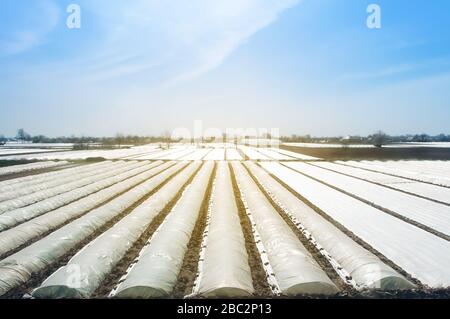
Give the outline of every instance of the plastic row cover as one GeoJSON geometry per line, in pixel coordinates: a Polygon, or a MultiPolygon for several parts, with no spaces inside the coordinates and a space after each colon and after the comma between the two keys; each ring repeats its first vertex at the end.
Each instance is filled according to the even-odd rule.
{"type": "Polygon", "coordinates": [[[450,218],[449,216],[450,210],[448,206],[444,204],[438,203],[422,198],[401,192],[391,190],[391,189],[362,180],[335,172],[313,165],[309,165],[302,163],[290,163],[286,165],[295,170],[322,181],[345,192],[353,195],[379,207],[382,207],[396,213],[409,219],[425,225],[442,233],[450,236],[450,218]]]}
{"type": "Polygon", "coordinates": [[[226,159],[229,160],[241,160],[243,159],[241,155],[240,154],[237,149],[233,148],[227,148],[226,151],[226,159]]]}
{"type": "Polygon", "coordinates": [[[197,162],[191,165],[172,179],[148,199],[107,231],[90,243],[72,258],[66,266],[60,268],[54,273],[38,288],[33,292],[33,296],[39,298],[87,298],[91,296],[114,267],[145,231],[157,214],[161,212],[168,203],[176,196],[179,191],[201,164],[197,162]],[[77,272],[78,280],[72,280],[74,268],[77,272]]]}
{"type": "Polygon", "coordinates": [[[279,160],[292,160],[295,159],[291,157],[280,153],[275,150],[276,149],[270,148],[258,148],[257,151],[265,156],[269,157],[270,159],[279,160]]]}
{"type": "Polygon", "coordinates": [[[299,153],[286,150],[279,148],[277,148],[273,150],[275,150],[279,153],[295,158],[302,160],[318,160],[319,158],[299,153]]]}
{"type": "Polygon", "coordinates": [[[17,165],[0,168],[0,176],[12,174],[19,173],[27,172],[35,170],[52,168],[60,166],[66,165],[69,163],[65,161],[52,162],[54,161],[48,161],[46,162],[40,162],[28,164],[21,165],[17,165]]]}
{"type": "Polygon", "coordinates": [[[206,193],[207,188],[214,164],[213,162],[205,162],[202,168],[193,181],[187,188],[180,199],[165,220],[140,254],[137,263],[133,265],[125,280],[121,283],[114,294],[115,297],[124,298],[142,298],[167,297],[172,291],[175,284],[182,265],[184,256],[198,217],[199,211],[206,193]]]}
{"type": "Polygon", "coordinates": [[[432,185],[428,183],[417,182],[403,178],[393,176],[353,167],[329,162],[315,162],[314,165],[317,166],[335,171],[371,182],[384,185],[388,187],[403,191],[445,203],[450,205],[450,188],[437,186],[438,185],[432,185]]]}
{"type": "MultiPolygon", "coordinates": [[[[43,178],[37,178],[32,181],[21,183],[16,183],[11,185],[5,186],[3,190],[0,190],[0,202],[3,201],[27,195],[36,192],[71,182],[75,180],[90,176],[94,173],[103,171],[111,167],[114,163],[110,162],[102,162],[101,165],[96,164],[90,165],[77,166],[63,171],[59,174],[55,174],[49,177],[43,178]]],[[[38,177],[40,175],[32,175],[38,177]]]]}
{"type": "Polygon", "coordinates": [[[381,207],[395,213],[408,219],[429,227],[450,237],[450,207],[446,205],[427,200],[422,198],[401,192],[395,191],[385,187],[334,172],[315,166],[303,163],[295,162],[285,164],[290,168],[322,181],[358,198],[378,207],[381,207]]]}
{"type": "Polygon", "coordinates": [[[238,146],[240,150],[244,152],[245,156],[252,160],[270,160],[270,157],[258,152],[257,149],[257,148],[248,147],[248,146],[241,145],[239,146],[238,146]]]}
{"type": "Polygon", "coordinates": [[[207,154],[210,152],[210,149],[197,149],[192,153],[188,154],[180,158],[182,160],[202,160],[205,156],[207,154]]]}
{"type": "Polygon", "coordinates": [[[282,293],[287,295],[310,294],[333,294],[339,291],[338,289],[321,268],[282,218],[261,191],[245,169],[239,162],[233,162],[233,166],[239,186],[254,220],[263,245],[266,250],[269,261],[273,270],[279,287],[282,293]]]}
{"type": "Polygon", "coordinates": [[[213,195],[213,200],[210,209],[210,221],[205,244],[204,259],[199,274],[199,279],[198,294],[208,297],[238,297],[251,295],[254,291],[251,274],[248,262],[248,257],[232,186],[229,168],[227,162],[219,162],[213,195]]]}
{"type": "Polygon", "coordinates": [[[255,164],[247,161],[246,164],[254,175],[276,202],[278,202],[289,215],[293,216],[302,223],[302,224],[314,238],[351,276],[360,287],[379,288],[384,290],[391,289],[400,289],[411,288],[412,284],[373,254],[359,245],[333,225],[318,214],[311,208],[297,198],[261,168],[255,164]]]}
{"type": "Polygon", "coordinates": [[[430,287],[439,288],[450,286],[450,254],[444,252],[450,251],[450,242],[434,235],[389,214],[383,212],[354,198],[298,173],[278,163],[261,163],[264,168],[279,178],[293,189],[326,214],[383,255],[412,276],[430,287]]]}
{"type": "Polygon", "coordinates": [[[0,233],[0,256],[20,246],[37,237],[54,229],[68,221],[85,213],[102,203],[120,194],[130,188],[135,186],[143,181],[167,168],[167,164],[155,167],[163,163],[160,161],[147,166],[143,169],[139,169],[139,171],[144,171],[135,176],[136,171],[134,170],[120,174],[114,177],[95,183],[97,187],[102,190],[45,214],[23,223],[13,228],[0,233]],[[108,186],[117,181],[116,185],[108,186]]]}
{"type": "MultiPolygon", "coordinates": [[[[0,261],[0,296],[5,294],[10,290],[28,281],[32,275],[44,269],[56,261],[97,230],[157,187],[178,170],[185,166],[187,163],[179,163],[169,168],[158,175],[142,183],[131,190],[83,216],[18,252],[0,261]]],[[[169,166],[173,163],[166,163],[165,165],[169,166]]]]}
{"type": "MultiPolygon", "coordinates": [[[[65,193],[77,188],[85,186],[98,180],[104,178],[111,176],[111,173],[117,169],[113,165],[117,165],[112,163],[113,167],[113,171],[108,172],[95,175],[96,174],[91,174],[87,177],[64,184],[51,188],[44,188],[43,190],[33,193],[17,198],[5,201],[0,203],[0,214],[38,202],[60,194],[65,193]]],[[[119,170],[130,165],[131,164],[120,162],[118,166],[117,170],[119,170]]],[[[136,166],[143,164],[134,162],[131,166],[136,166]]]]}
{"type": "Polygon", "coordinates": [[[115,169],[106,174],[102,174],[102,176],[96,176],[99,181],[96,181],[94,176],[89,185],[71,190],[67,192],[51,197],[34,204],[7,212],[0,215],[0,231],[8,229],[28,220],[65,205],[76,200],[93,193],[122,180],[117,178],[117,175],[128,171],[129,174],[124,176],[130,176],[135,175],[143,171],[147,168],[144,162],[140,162],[140,163],[125,167],[115,169]],[[133,170],[129,169],[135,167],[133,170]]]}
{"type": "MultiPolygon", "coordinates": [[[[337,161],[336,163],[369,170],[385,174],[393,175],[399,177],[406,178],[418,181],[425,182],[440,186],[450,187],[450,178],[443,176],[442,173],[446,168],[440,168],[440,172],[437,174],[435,174],[421,170],[417,168],[411,169],[408,164],[408,162],[418,162],[416,161],[394,161],[398,162],[397,165],[393,165],[394,162],[390,161],[380,162],[382,161],[337,161]]],[[[435,162],[429,165],[437,166],[436,161],[432,161],[435,162]]]]}
{"type": "Polygon", "coordinates": [[[164,150],[162,149],[158,151],[158,152],[146,155],[141,155],[137,157],[134,157],[134,159],[140,159],[138,160],[148,159],[154,160],[152,159],[160,159],[164,156],[179,152],[183,149],[172,149],[164,150]]]}
{"type": "Polygon", "coordinates": [[[98,167],[106,164],[111,162],[103,161],[105,162],[94,163],[96,164],[82,165],[71,166],[68,168],[63,168],[59,170],[43,173],[32,175],[25,176],[7,180],[0,182],[0,192],[5,192],[17,189],[17,187],[24,186],[29,186],[40,183],[40,182],[52,179],[56,177],[63,176],[71,173],[71,171],[78,169],[82,167],[98,167]]]}

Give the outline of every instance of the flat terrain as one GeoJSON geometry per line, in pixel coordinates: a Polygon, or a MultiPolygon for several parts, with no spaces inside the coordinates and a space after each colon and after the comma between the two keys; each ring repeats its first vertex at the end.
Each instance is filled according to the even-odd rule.
{"type": "Polygon", "coordinates": [[[450,298],[450,160],[360,160],[337,156],[337,161],[327,160],[326,151],[298,152],[299,148],[270,149],[220,144],[210,146],[175,144],[166,150],[154,145],[117,150],[69,151],[34,154],[23,154],[7,157],[7,161],[25,160],[30,162],[0,168],[0,294],[1,298],[200,298],[228,297],[299,298],[425,298],[450,298]]]}
{"type": "Polygon", "coordinates": [[[282,145],[281,148],[291,151],[298,152],[304,154],[329,160],[362,160],[366,159],[381,160],[400,160],[404,159],[419,160],[450,160],[450,148],[446,147],[401,147],[397,148],[391,147],[384,147],[380,148],[372,147],[359,148],[353,147],[332,147],[328,148],[324,146],[319,148],[306,147],[286,146],[282,145]]]}

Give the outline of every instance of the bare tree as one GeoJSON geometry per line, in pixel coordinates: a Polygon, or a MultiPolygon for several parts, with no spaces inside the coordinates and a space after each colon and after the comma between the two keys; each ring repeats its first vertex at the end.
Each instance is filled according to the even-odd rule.
{"type": "Polygon", "coordinates": [[[166,130],[163,134],[163,138],[167,146],[167,149],[170,149],[171,142],[172,138],[171,140],[171,135],[170,131],[166,130]]]}
{"type": "Polygon", "coordinates": [[[121,148],[122,144],[124,143],[125,139],[124,135],[120,133],[117,133],[115,137],[115,144],[119,147],[117,148],[121,148]]]}
{"type": "Polygon", "coordinates": [[[382,131],[379,131],[372,135],[372,144],[375,146],[380,148],[388,142],[388,135],[382,131]]]}
{"type": "Polygon", "coordinates": [[[4,136],[5,135],[0,135],[0,145],[5,145],[7,140],[4,136]]]}
{"type": "Polygon", "coordinates": [[[19,141],[24,142],[30,139],[31,137],[28,133],[27,134],[23,128],[19,128],[21,129],[18,129],[16,137],[19,141]]]}

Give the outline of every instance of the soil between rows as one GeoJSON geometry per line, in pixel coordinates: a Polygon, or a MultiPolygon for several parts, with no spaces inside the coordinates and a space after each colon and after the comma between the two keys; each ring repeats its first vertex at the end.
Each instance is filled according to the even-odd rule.
{"type": "Polygon", "coordinates": [[[180,189],[174,197],[152,221],[144,232],[119,262],[111,271],[93,295],[92,298],[106,298],[112,290],[116,287],[120,280],[126,273],[129,267],[136,259],[151,237],[171,211],[182,195],[187,186],[192,183],[193,180],[203,165],[199,165],[201,166],[192,174],[184,185],[180,189]]]}
{"type": "MultiPolygon", "coordinates": [[[[269,175],[300,200],[310,207],[323,218],[328,221],[357,243],[364,248],[376,255],[383,262],[401,274],[407,279],[418,286],[420,288],[424,289],[425,287],[417,280],[394,263],[389,259],[379,252],[341,224],[332,218],[300,194],[298,193],[285,183],[277,177],[269,172],[266,171],[269,175]]],[[[264,169],[261,165],[260,167],[264,169]]]]}
{"type": "Polygon", "coordinates": [[[243,165],[246,170],[258,187],[261,192],[266,198],[272,206],[279,214],[294,233],[303,245],[309,252],[321,268],[339,289],[342,292],[348,292],[353,291],[353,288],[346,284],[336,272],[330,263],[310,241],[304,235],[295,225],[281,207],[276,203],[273,200],[270,196],[265,190],[256,178],[245,165],[243,165]]]}
{"type": "Polygon", "coordinates": [[[292,168],[283,164],[280,164],[289,169],[324,185],[335,190],[360,201],[381,211],[392,216],[397,218],[407,223],[408,223],[445,240],[450,241],[450,236],[440,232],[430,227],[416,221],[384,207],[377,204],[366,199],[349,192],[342,189],[310,175],[300,171],[292,168]]]}
{"type": "MultiPolygon", "coordinates": [[[[25,284],[21,285],[0,297],[3,299],[9,299],[7,298],[18,299],[23,298],[24,295],[29,295],[36,288],[47,278],[54,272],[61,267],[67,264],[72,257],[81,249],[93,240],[106,231],[119,221],[126,216],[160,189],[170,180],[181,171],[185,168],[185,166],[171,175],[162,183],[149,193],[126,209],[121,213],[108,222],[78,244],[55,262],[45,269],[37,273],[32,275],[30,279],[25,284]]],[[[142,184],[155,176],[153,176],[140,184],[142,184]]],[[[157,174],[158,175],[165,171],[165,170],[157,174]]]]}
{"type": "Polygon", "coordinates": [[[264,269],[260,255],[254,239],[251,223],[249,218],[247,215],[244,203],[243,203],[233,168],[232,167],[230,162],[229,165],[234,195],[235,197],[242,229],[244,236],[248,259],[251,272],[254,289],[254,297],[261,297],[265,298],[274,296],[267,280],[267,275],[264,269]]]}
{"type": "Polygon", "coordinates": [[[177,278],[177,282],[172,293],[174,298],[182,298],[187,295],[191,294],[194,286],[194,284],[198,270],[198,263],[200,254],[204,231],[206,227],[206,222],[210,200],[212,195],[213,183],[215,179],[217,170],[217,163],[215,163],[213,171],[210,177],[197,220],[186,251],[180,271],[177,278]]]}
{"type": "MultiPolygon", "coordinates": [[[[356,242],[376,255],[384,262],[413,282],[418,285],[419,289],[404,291],[386,291],[374,290],[356,291],[345,289],[345,293],[326,298],[379,298],[383,299],[392,298],[409,298],[413,299],[426,298],[450,298],[450,289],[428,289],[421,284],[387,258],[337,222],[285,184],[275,176],[268,173],[275,179],[298,198],[314,209],[317,213],[337,227],[356,242]]],[[[211,194],[212,183],[216,168],[214,168],[205,196],[201,211],[194,230],[177,284],[172,297],[180,298],[191,292],[195,277],[203,230],[204,230],[209,198],[211,194]]],[[[250,222],[245,212],[245,208],[242,202],[233,171],[230,165],[234,192],[239,211],[239,215],[246,243],[246,247],[249,258],[249,263],[252,270],[252,277],[255,288],[255,296],[277,298],[272,295],[265,278],[265,273],[262,267],[257,249],[253,239],[250,222]],[[255,255],[251,256],[251,250],[255,250],[255,255]],[[257,269],[258,265],[257,261],[259,261],[260,270],[257,269]],[[258,272],[262,269],[262,277],[258,272]],[[257,284],[260,285],[257,290],[257,284]],[[263,289],[267,288],[268,292],[263,289]]],[[[154,190],[111,221],[95,233],[90,236],[64,256],[54,265],[34,276],[24,285],[12,291],[2,298],[21,298],[24,294],[28,293],[61,266],[66,264],[69,259],[81,248],[102,233],[111,227],[122,218],[127,215],[136,207],[152,195],[183,169],[180,169],[154,190]]],[[[111,274],[110,283],[106,281],[93,296],[99,298],[105,297],[111,290],[107,291],[121,276],[111,274]]],[[[296,233],[299,238],[304,237],[290,220],[271,199],[266,192],[261,189],[261,185],[255,180],[254,176],[250,173],[260,189],[274,206],[291,228],[295,227],[300,234],[296,233]]],[[[163,215],[167,207],[158,216],[162,220],[154,221],[153,230],[147,229],[149,238],[168,214],[163,215]]],[[[311,298],[307,296],[299,296],[290,299],[303,298],[311,298]]],[[[316,248],[311,249],[304,243],[305,247],[311,252],[316,248]]],[[[136,250],[138,255],[139,250],[133,246],[132,250],[136,250]]],[[[113,199],[111,199],[97,206],[103,205],[113,199]]],[[[126,272],[129,262],[125,269],[125,261],[123,266],[126,272]]],[[[68,224],[71,220],[58,228],[68,224]]],[[[332,266],[328,265],[334,273],[332,266]]],[[[29,242],[23,246],[29,246],[29,242]]],[[[45,237],[48,233],[39,238],[45,237]]],[[[319,264],[324,268],[318,259],[319,264]]],[[[64,166],[60,169],[68,168],[64,166]]]]}
{"type": "MultiPolygon", "coordinates": [[[[445,202],[425,196],[421,195],[411,192],[390,186],[389,184],[385,184],[364,178],[364,177],[355,176],[350,174],[341,172],[335,169],[316,165],[314,164],[318,162],[312,163],[313,164],[307,162],[309,165],[326,170],[332,172],[340,174],[348,177],[367,182],[371,184],[377,185],[394,191],[413,196],[420,198],[437,203],[443,205],[450,206],[450,203],[445,202]]],[[[445,187],[443,186],[436,185],[434,184],[430,184],[439,187],[445,187]]],[[[404,178],[403,178],[404,180],[409,181],[411,180],[404,178]]],[[[418,183],[424,183],[426,182],[422,182],[418,181],[418,183]]],[[[360,169],[368,171],[367,170],[363,168],[360,169]]],[[[387,175],[383,173],[382,173],[378,173],[380,174],[387,175]]],[[[347,167],[351,167],[353,166],[349,166],[347,167]]]]}
{"type": "MultiPolygon", "coordinates": [[[[86,164],[70,163],[65,165],[47,168],[33,170],[29,171],[10,174],[0,176],[0,182],[19,178],[24,177],[42,174],[44,173],[61,171],[68,168],[72,168],[78,166],[84,165],[86,164]]],[[[26,164],[36,163],[40,161],[17,161],[19,162],[15,165],[26,164]]],[[[15,166],[13,165],[7,165],[4,163],[5,161],[0,160],[0,167],[4,167],[15,166]]],[[[9,162],[11,161],[7,161],[5,162],[9,162]]],[[[85,163],[88,164],[90,163],[85,163]]]]}
{"type": "MultiPolygon", "coordinates": [[[[116,195],[111,198],[99,203],[88,211],[80,215],[78,215],[68,220],[54,228],[53,228],[38,236],[28,241],[16,248],[11,250],[4,254],[0,256],[0,260],[8,257],[30,245],[38,241],[53,232],[80,218],[94,210],[104,205],[120,196],[124,194],[135,187],[143,183],[142,182],[128,188],[122,192],[116,195]]],[[[96,194],[92,193],[82,197],[78,199],[67,204],[68,205],[72,203],[94,194],[96,194]]],[[[138,175],[144,172],[140,172],[122,181],[125,181],[138,175]]],[[[37,216],[32,219],[25,221],[26,222],[31,221],[35,218],[45,215],[46,213],[37,216]]],[[[118,183],[123,182],[121,181],[107,187],[115,186],[118,183]]],[[[152,168],[153,169],[159,167],[162,163],[152,168]]],[[[155,176],[163,172],[162,171],[154,175],[155,176]]],[[[20,226],[20,224],[15,226],[20,226]]]]}
{"type": "Polygon", "coordinates": [[[328,147],[318,148],[300,147],[281,145],[280,148],[290,151],[324,159],[327,160],[402,160],[406,159],[417,160],[450,160],[450,148],[426,147],[418,147],[380,148],[373,147],[367,148],[358,148],[350,147],[332,148],[328,147]]]}

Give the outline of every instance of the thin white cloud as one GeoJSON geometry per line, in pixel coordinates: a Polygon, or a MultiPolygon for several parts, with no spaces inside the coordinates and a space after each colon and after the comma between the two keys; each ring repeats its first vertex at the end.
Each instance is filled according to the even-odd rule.
{"type": "Polygon", "coordinates": [[[403,74],[410,71],[416,70],[419,66],[418,65],[405,64],[401,65],[388,66],[382,69],[377,69],[372,71],[360,73],[346,74],[343,78],[354,80],[370,79],[381,78],[389,77],[403,74]]]}
{"type": "MultiPolygon", "coordinates": [[[[344,75],[343,78],[353,80],[359,80],[380,79],[384,78],[386,79],[413,73],[416,75],[412,77],[413,80],[416,76],[421,77],[421,72],[433,71],[433,73],[439,71],[438,73],[446,73],[450,66],[450,57],[446,56],[436,58],[428,59],[413,63],[408,63],[393,65],[389,65],[383,68],[370,70],[366,72],[354,73],[344,75]]],[[[409,78],[404,80],[410,80],[409,78]]]]}
{"type": "Polygon", "coordinates": [[[300,0],[223,0],[219,1],[199,0],[182,1],[138,0],[131,2],[112,0],[86,1],[80,4],[97,17],[100,29],[99,44],[95,50],[98,54],[98,59],[93,59],[84,67],[88,69],[96,69],[95,79],[104,79],[109,77],[138,76],[142,79],[156,80],[167,83],[176,83],[197,77],[221,65],[228,56],[258,31],[274,22],[283,11],[297,4],[300,0]]]}
{"type": "Polygon", "coordinates": [[[17,22],[18,26],[13,26],[14,29],[10,29],[7,37],[3,39],[0,39],[0,55],[4,56],[18,54],[29,50],[44,43],[48,34],[55,28],[58,23],[59,17],[59,9],[53,0],[42,0],[29,5],[30,7],[23,11],[25,15],[21,16],[17,16],[17,22]]]}

